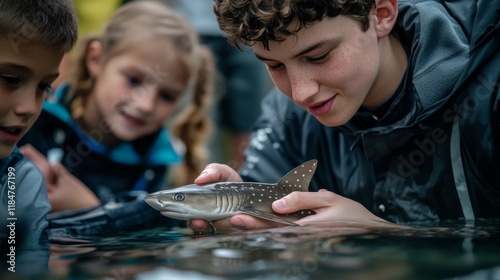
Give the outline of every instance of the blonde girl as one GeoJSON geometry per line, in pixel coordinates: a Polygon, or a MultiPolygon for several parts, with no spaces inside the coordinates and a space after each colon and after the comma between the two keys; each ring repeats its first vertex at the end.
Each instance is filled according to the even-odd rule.
{"type": "Polygon", "coordinates": [[[23,153],[37,164],[44,174],[53,212],[96,206],[116,198],[120,192],[142,190],[150,192],[166,188],[165,173],[169,173],[173,179],[169,186],[176,186],[192,182],[205,165],[207,156],[203,148],[209,129],[209,119],[206,114],[210,99],[212,84],[213,64],[210,52],[198,43],[197,35],[185,20],[165,5],[150,1],[137,1],[122,6],[112,17],[101,35],[87,38],[81,41],[80,50],[73,73],[67,83],[58,89],[53,99],[46,101],[41,116],[23,142],[32,144],[22,147],[23,153]],[[47,157],[56,159],[59,154],[60,163],[49,163],[47,157]]]}

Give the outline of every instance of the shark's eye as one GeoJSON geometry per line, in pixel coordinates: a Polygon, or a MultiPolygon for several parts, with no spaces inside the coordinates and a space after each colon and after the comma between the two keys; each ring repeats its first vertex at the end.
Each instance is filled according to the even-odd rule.
{"type": "Polygon", "coordinates": [[[175,195],[174,193],[173,199],[176,201],[183,201],[185,197],[186,196],[182,193],[176,193],[175,195]]]}

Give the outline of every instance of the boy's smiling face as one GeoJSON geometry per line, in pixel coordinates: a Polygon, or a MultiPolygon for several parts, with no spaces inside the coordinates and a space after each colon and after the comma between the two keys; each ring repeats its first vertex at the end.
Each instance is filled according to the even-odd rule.
{"type": "Polygon", "coordinates": [[[51,83],[56,79],[59,73],[58,68],[63,55],[61,52],[45,46],[39,43],[18,42],[2,37],[0,41],[0,153],[0,160],[8,157],[19,139],[26,133],[36,120],[40,113],[47,92],[50,88],[51,83]]]}
{"type": "Polygon", "coordinates": [[[405,68],[405,56],[401,54],[400,45],[394,49],[395,41],[388,35],[392,27],[386,20],[389,10],[394,15],[394,9],[373,10],[370,16],[370,27],[365,31],[357,21],[347,16],[328,17],[299,30],[295,35],[290,35],[283,42],[269,41],[269,50],[265,49],[262,43],[256,43],[253,47],[256,56],[267,65],[271,77],[275,85],[286,95],[305,110],[312,114],[323,124],[329,126],[337,126],[342,125],[349,121],[362,106],[367,109],[374,109],[390,98],[400,81],[405,68]]]}

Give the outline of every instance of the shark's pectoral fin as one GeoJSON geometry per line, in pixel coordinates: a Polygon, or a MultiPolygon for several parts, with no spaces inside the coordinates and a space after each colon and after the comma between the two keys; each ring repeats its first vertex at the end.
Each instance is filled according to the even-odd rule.
{"type": "Polygon", "coordinates": [[[244,209],[240,209],[239,208],[240,212],[245,213],[249,215],[268,220],[284,224],[297,226],[298,224],[289,221],[277,215],[271,213],[265,212],[252,208],[242,208],[244,209]]]}

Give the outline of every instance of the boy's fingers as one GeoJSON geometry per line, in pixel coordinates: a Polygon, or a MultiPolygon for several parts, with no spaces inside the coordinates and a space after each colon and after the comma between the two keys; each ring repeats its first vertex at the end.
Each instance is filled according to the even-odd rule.
{"type": "Polygon", "coordinates": [[[221,231],[227,230],[236,227],[240,227],[240,224],[235,225],[234,223],[233,225],[234,217],[226,218],[214,221],[212,223],[216,230],[221,231]]]}
{"type": "Polygon", "coordinates": [[[284,214],[306,209],[313,209],[329,205],[334,198],[335,194],[332,192],[324,190],[320,190],[319,192],[293,192],[286,196],[280,199],[273,202],[272,207],[274,211],[284,214]]]}
{"type": "Polygon", "coordinates": [[[214,163],[210,163],[212,164],[207,165],[201,173],[194,181],[194,183],[199,184],[204,184],[217,182],[230,181],[241,181],[240,177],[236,171],[230,167],[226,165],[214,163]]]}
{"type": "Polygon", "coordinates": [[[194,230],[200,232],[207,230],[209,226],[207,222],[205,220],[199,219],[192,219],[194,220],[189,220],[187,224],[189,228],[193,229],[194,230]]]}
{"type": "MultiPolygon", "coordinates": [[[[239,214],[228,218],[213,221],[212,224],[217,231],[222,231],[237,228],[251,230],[249,229],[270,228],[280,226],[277,223],[270,221],[254,217],[250,215],[243,214],[239,214]]],[[[210,230],[210,226],[207,221],[200,219],[194,219],[189,221],[188,222],[188,227],[198,232],[206,232],[210,230]]]]}
{"type": "Polygon", "coordinates": [[[275,222],[263,219],[244,214],[240,214],[234,216],[230,218],[230,224],[232,228],[239,228],[249,230],[254,229],[269,228],[278,227],[281,225],[275,222]]]}

